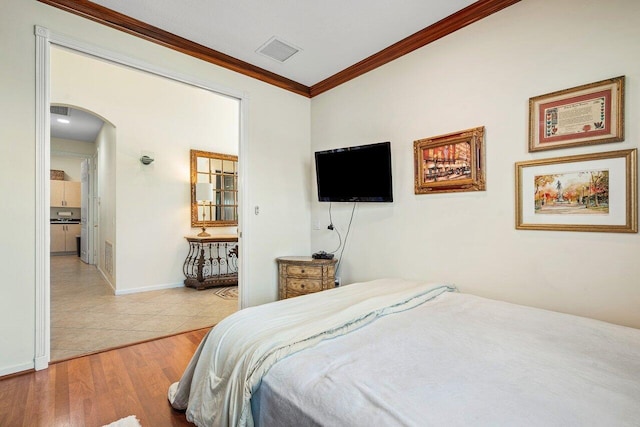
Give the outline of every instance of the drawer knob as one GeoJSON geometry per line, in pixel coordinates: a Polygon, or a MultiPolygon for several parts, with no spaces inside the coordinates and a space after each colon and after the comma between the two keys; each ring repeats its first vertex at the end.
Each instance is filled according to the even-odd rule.
{"type": "Polygon", "coordinates": [[[301,269],[301,273],[305,273],[305,270],[303,269],[301,269]]]}
{"type": "Polygon", "coordinates": [[[305,285],[304,287],[304,284],[301,284],[301,288],[304,289],[305,285]]]}

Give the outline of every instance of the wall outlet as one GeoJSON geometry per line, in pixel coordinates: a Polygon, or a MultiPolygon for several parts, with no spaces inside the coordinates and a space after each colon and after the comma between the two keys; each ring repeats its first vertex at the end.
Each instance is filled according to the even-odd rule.
{"type": "Polygon", "coordinates": [[[341,283],[341,279],[340,277],[336,277],[334,280],[334,283],[335,287],[339,287],[341,283]]]}
{"type": "Polygon", "coordinates": [[[313,228],[315,230],[320,230],[321,227],[320,222],[319,220],[314,223],[313,228]]]}

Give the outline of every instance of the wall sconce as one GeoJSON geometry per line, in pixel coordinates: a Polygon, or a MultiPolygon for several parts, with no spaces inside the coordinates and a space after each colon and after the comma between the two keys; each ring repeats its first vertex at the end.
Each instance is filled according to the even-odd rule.
{"type": "Polygon", "coordinates": [[[154,159],[146,155],[144,155],[138,160],[144,165],[150,165],[154,160],[154,159]]]}
{"type": "MultiPolygon", "coordinates": [[[[213,202],[213,184],[211,183],[200,182],[195,184],[196,186],[195,197],[197,202],[209,202],[209,207],[212,200],[213,202]]],[[[202,219],[203,223],[202,232],[197,235],[199,237],[210,237],[210,234],[206,232],[206,227],[204,226],[206,209],[205,209],[206,203],[203,203],[203,210],[202,219]]]]}

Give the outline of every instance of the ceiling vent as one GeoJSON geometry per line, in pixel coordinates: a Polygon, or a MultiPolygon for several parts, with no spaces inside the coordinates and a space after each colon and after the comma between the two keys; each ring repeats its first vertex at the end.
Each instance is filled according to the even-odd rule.
{"type": "Polygon", "coordinates": [[[69,112],[70,108],[69,107],[61,106],[50,106],[50,113],[65,116],[69,116],[69,112]]]}
{"type": "Polygon", "coordinates": [[[256,52],[260,54],[275,60],[282,63],[301,50],[301,49],[295,47],[290,44],[276,38],[277,37],[273,37],[260,47],[256,52]]]}

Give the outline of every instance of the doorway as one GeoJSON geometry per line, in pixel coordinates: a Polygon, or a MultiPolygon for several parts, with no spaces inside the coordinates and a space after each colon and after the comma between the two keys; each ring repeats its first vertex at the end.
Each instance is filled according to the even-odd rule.
{"type": "Polygon", "coordinates": [[[51,244],[51,255],[62,255],[75,252],[86,264],[95,264],[97,257],[94,249],[95,235],[98,231],[96,218],[98,218],[98,205],[93,203],[95,194],[98,188],[96,180],[97,173],[96,168],[97,160],[96,141],[103,127],[112,125],[93,113],[76,106],[62,105],[50,105],[51,121],[50,131],[51,151],[50,159],[52,186],[63,187],[72,194],[66,197],[76,202],[60,201],[61,197],[50,197],[50,222],[52,226],[80,224],[72,228],[78,232],[75,241],[71,239],[72,247],[51,244]]]}
{"type": "MultiPolygon", "coordinates": [[[[172,160],[182,161],[179,153],[164,150],[169,144],[154,147],[151,142],[146,146],[123,143],[131,137],[119,139],[125,127],[119,137],[114,161],[118,163],[118,195],[119,207],[115,206],[118,232],[114,234],[120,241],[113,242],[115,248],[115,292],[118,296],[177,287],[183,278],[174,275],[163,283],[158,278],[157,271],[168,265],[179,271],[184,260],[184,235],[191,232],[189,225],[181,226],[182,222],[189,224],[188,186],[177,182],[175,176],[185,176],[188,183],[188,155],[184,156],[185,174],[181,175],[181,167],[173,164],[172,160]],[[156,249],[169,246],[173,252],[169,262],[156,261],[152,268],[147,268],[143,263],[162,257],[156,249]],[[164,230],[170,230],[172,235],[160,233],[164,239],[174,241],[171,245],[150,243],[147,237],[164,230]],[[133,200],[144,208],[141,214],[121,209],[120,200],[125,202],[133,200]],[[157,160],[150,169],[140,164],[139,159],[144,152],[157,160]],[[164,175],[160,176],[153,171],[174,174],[173,183],[164,175]],[[156,284],[143,283],[142,276],[136,274],[140,271],[144,272],[144,280],[149,278],[156,284]],[[175,190],[186,193],[186,198],[175,197],[175,190]],[[168,219],[175,222],[168,225],[162,222],[168,219]],[[174,202],[177,208],[166,206],[174,202]],[[126,174],[120,179],[121,169],[126,174]],[[138,238],[134,237],[135,232],[139,232],[138,238]]],[[[36,330],[36,369],[44,369],[48,363],[50,351],[49,343],[50,333],[48,297],[50,281],[45,254],[40,247],[36,252],[37,267],[42,277],[36,280],[37,289],[36,304],[37,321],[36,330]]],[[[149,69],[130,59],[108,55],[104,58],[104,52],[90,54],[107,59],[111,66],[125,64],[128,71],[140,74],[149,73],[174,83],[205,91],[236,103],[235,111],[238,117],[235,123],[237,135],[235,143],[239,158],[243,139],[240,112],[244,111],[242,94],[220,94],[219,90],[198,82],[190,81],[182,76],[177,78],[168,72],[149,69]]],[[[38,62],[46,63],[53,46],[65,46],[60,51],[85,57],[92,49],[81,43],[51,34],[46,30],[36,29],[38,62]]],[[[48,160],[39,154],[37,170],[41,199],[37,205],[42,218],[48,222],[49,214],[45,208],[45,197],[49,194],[48,181],[44,177],[50,166],[48,160]]],[[[158,131],[158,126],[151,127],[138,126],[148,131],[135,141],[157,141],[162,133],[174,136],[170,148],[175,149],[178,141],[185,140],[193,143],[193,139],[169,131],[158,131]]],[[[41,100],[48,101],[49,81],[39,77],[37,88],[39,95],[37,125],[39,129],[46,120],[41,119],[45,114],[41,100]]],[[[49,139],[39,131],[38,152],[46,154],[49,148],[49,139]]],[[[239,273],[240,305],[243,306],[243,269],[241,264],[239,273]]],[[[47,240],[42,224],[37,228],[36,234],[47,240]]],[[[207,144],[189,147],[221,151],[207,144]]],[[[125,103],[120,106],[129,113],[135,109],[125,103]]],[[[54,91],[51,99],[65,104],[69,100],[57,99],[54,91]]],[[[87,78],[95,77],[95,73],[86,72],[87,78]]],[[[184,114],[187,109],[179,110],[175,113],[184,114]]],[[[239,223],[243,222],[242,207],[239,223]]],[[[238,178],[242,182],[242,167],[238,178]]],[[[174,106],[156,102],[165,107],[174,106]]],[[[108,61],[95,61],[104,64],[108,61]]],[[[54,82],[50,84],[55,91],[54,82]]],[[[99,241],[98,246],[105,242],[99,241]]]]}

